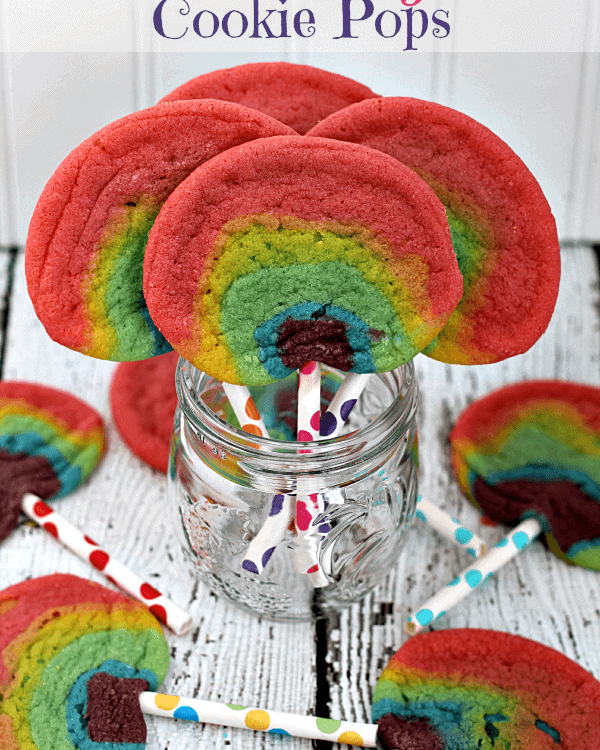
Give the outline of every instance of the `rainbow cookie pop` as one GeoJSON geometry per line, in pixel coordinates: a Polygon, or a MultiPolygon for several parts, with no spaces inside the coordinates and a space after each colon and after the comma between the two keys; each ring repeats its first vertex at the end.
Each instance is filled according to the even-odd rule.
{"type": "Polygon", "coordinates": [[[510,527],[529,517],[538,518],[544,533],[544,541],[551,551],[567,562],[600,571],[600,388],[557,380],[524,381],[503,387],[472,403],[459,417],[450,435],[453,467],[460,486],[466,496],[492,520],[510,527]]]}
{"type": "Polygon", "coordinates": [[[379,372],[393,369],[416,356],[444,326],[462,293],[462,279],[456,262],[443,206],[424,182],[399,162],[370,148],[324,139],[274,136],[228,150],[196,170],[166,202],[149,236],[144,267],[144,292],[151,316],[166,338],[191,364],[222,381],[258,386],[284,377],[308,361],[320,361],[348,372],[379,372]]]}
{"type": "MultiPolygon", "coordinates": [[[[21,582],[0,593],[0,746],[4,750],[48,750],[56,748],[92,748],[85,717],[87,706],[87,683],[96,673],[105,672],[119,678],[142,680],[154,691],[164,678],[169,664],[169,648],[158,622],[146,608],[121,594],[71,575],[57,574],[21,582]]],[[[128,750],[144,750],[144,740],[127,746],[128,750]]]]}
{"type": "Polygon", "coordinates": [[[552,648],[519,636],[489,630],[457,629],[431,632],[416,636],[404,644],[392,658],[381,675],[374,691],[372,717],[379,725],[378,738],[385,750],[497,750],[503,748],[530,750],[549,750],[556,748],[587,750],[595,745],[600,734],[600,683],[580,666],[552,648]]]}
{"type": "Polygon", "coordinates": [[[519,354],[530,348],[546,329],[556,303],[560,273],[560,255],[554,217],[538,183],[519,157],[497,136],[481,124],[466,115],[444,106],[411,98],[391,97],[363,101],[331,115],[307,134],[362,144],[389,154],[414,170],[428,183],[445,206],[459,266],[464,278],[464,295],[445,328],[423,352],[431,358],[454,364],[482,364],[494,362],[519,354]]]}
{"type": "Polygon", "coordinates": [[[103,421],[100,415],[87,404],[69,393],[34,383],[4,380],[0,385],[0,465],[2,472],[0,483],[1,495],[0,542],[17,526],[24,494],[30,492],[46,500],[53,500],[69,494],[85,481],[100,460],[106,448],[106,440],[103,421]]]}
{"type": "Polygon", "coordinates": [[[262,112],[288,125],[302,135],[330,114],[356,102],[376,96],[369,88],[349,78],[309,66],[283,62],[264,63],[252,63],[210,72],[190,80],[165,96],[160,103],[178,100],[201,99],[209,98],[234,102],[262,112]]]}
{"type": "Polygon", "coordinates": [[[290,128],[258,112],[233,103],[205,100],[175,102],[136,112],[110,124],[87,139],[62,162],[46,186],[38,202],[30,224],[26,247],[26,271],[28,288],[36,313],[51,337],[60,344],[90,356],[119,361],[141,360],[171,350],[148,315],[142,292],[143,257],[148,233],[165,199],[199,165],[224,150],[252,139],[293,132],[290,128]]]}

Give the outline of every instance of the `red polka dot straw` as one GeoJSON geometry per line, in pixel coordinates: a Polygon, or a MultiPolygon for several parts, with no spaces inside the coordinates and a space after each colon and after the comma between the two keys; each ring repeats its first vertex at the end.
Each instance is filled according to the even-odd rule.
{"type": "Polygon", "coordinates": [[[28,493],[22,499],[22,510],[29,518],[37,523],[50,533],[81,559],[86,560],[109,580],[135,598],[148,606],[151,612],[177,635],[183,635],[190,630],[192,623],[191,617],[159,592],[152,586],[145,582],[115,559],[94,541],[69,523],[35,495],[28,493]]]}

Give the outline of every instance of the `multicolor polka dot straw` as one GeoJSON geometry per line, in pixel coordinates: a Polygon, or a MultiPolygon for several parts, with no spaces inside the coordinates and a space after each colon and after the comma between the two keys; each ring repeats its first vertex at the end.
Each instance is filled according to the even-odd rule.
{"type": "MultiPolygon", "coordinates": [[[[289,495],[277,494],[273,498],[269,514],[262,527],[250,543],[242,561],[242,568],[250,573],[258,575],[264,570],[277,546],[283,540],[286,531],[293,517],[295,498],[289,495]]],[[[242,385],[235,385],[223,382],[223,388],[233,410],[240,424],[242,430],[259,437],[269,437],[268,431],[260,415],[248,388],[242,385]]]]}
{"type": "Polygon", "coordinates": [[[348,373],[339,387],[321,419],[319,432],[321,439],[337,437],[350,415],[369,380],[371,374],[364,374],[348,373]]]}
{"type": "MultiPolygon", "coordinates": [[[[330,530],[327,524],[318,524],[318,519],[326,509],[323,496],[317,493],[307,494],[303,487],[303,481],[299,478],[296,502],[296,518],[297,540],[295,555],[295,570],[299,573],[308,575],[311,582],[315,588],[327,586],[329,582],[319,563],[319,548],[323,534],[330,530]]],[[[298,370],[298,423],[297,438],[298,442],[312,442],[320,439],[321,362],[308,361],[298,370]]],[[[310,449],[302,449],[301,453],[311,453],[310,449]]]]}
{"type": "Polygon", "coordinates": [[[335,742],[374,748],[376,744],[377,725],[351,722],[307,716],[301,716],[275,711],[252,708],[242,705],[220,703],[149,692],[145,691],[140,694],[140,704],[143,712],[159,716],[220,725],[264,731],[268,733],[335,742]]]}

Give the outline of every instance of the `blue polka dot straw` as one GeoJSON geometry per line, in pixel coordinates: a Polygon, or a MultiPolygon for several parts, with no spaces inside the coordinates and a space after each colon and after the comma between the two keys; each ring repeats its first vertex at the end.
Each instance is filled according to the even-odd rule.
{"type": "Polygon", "coordinates": [[[405,632],[409,635],[415,635],[433,622],[439,620],[442,615],[465,598],[474,589],[478,587],[489,578],[540,534],[542,529],[538,519],[530,518],[524,521],[501,540],[488,552],[452,580],[440,591],[419,608],[405,623],[405,632]]]}
{"type": "Polygon", "coordinates": [[[479,558],[487,552],[487,545],[476,535],[442,510],[423,498],[419,495],[415,514],[418,519],[426,523],[438,533],[463,549],[474,558],[479,558]]]}

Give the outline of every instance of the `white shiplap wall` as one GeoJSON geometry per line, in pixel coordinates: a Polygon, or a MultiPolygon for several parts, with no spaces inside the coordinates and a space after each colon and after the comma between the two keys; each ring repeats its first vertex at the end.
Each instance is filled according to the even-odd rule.
{"type": "MultiPolygon", "coordinates": [[[[434,40],[430,33],[417,43],[418,52],[403,52],[403,41],[378,37],[369,21],[354,25],[359,39],[332,40],[339,33],[341,0],[289,0],[290,14],[303,7],[313,8],[318,21],[318,33],[309,39],[199,39],[191,30],[180,40],[162,40],[152,26],[152,14],[159,0],[105,0],[100,4],[46,1],[34,4],[15,0],[0,0],[0,245],[23,244],[36,199],[57,165],[77,144],[104,125],[128,113],[155,103],[161,96],[190,78],[210,70],[252,61],[281,60],[311,64],[356,78],[382,95],[407,95],[433,100],[462,110],[494,130],[524,159],[542,185],[555,214],[561,238],[600,242],[600,4],[595,0],[575,0],[567,5],[551,0],[494,4],[471,0],[424,0],[420,6],[431,14],[435,6],[449,11],[452,30],[447,40],[434,40]]],[[[221,14],[234,7],[250,11],[250,0],[167,0],[165,19],[183,29],[203,7],[221,14]]],[[[374,0],[377,11],[401,8],[399,0],[374,0]]],[[[261,0],[260,8],[270,8],[276,3],[261,0]]],[[[353,0],[357,16],[363,0],[353,0]]]]}

